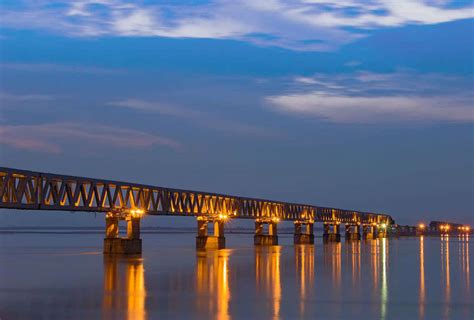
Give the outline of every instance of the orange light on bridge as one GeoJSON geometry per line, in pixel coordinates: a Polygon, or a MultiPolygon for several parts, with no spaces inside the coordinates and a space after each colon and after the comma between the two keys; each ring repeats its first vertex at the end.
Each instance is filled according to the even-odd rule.
{"type": "Polygon", "coordinates": [[[225,214],[219,214],[218,216],[219,220],[224,221],[224,222],[228,220],[229,218],[229,216],[225,214]]]}
{"type": "Polygon", "coordinates": [[[138,218],[142,217],[145,213],[146,212],[142,209],[132,209],[130,212],[132,217],[137,218],[138,218]]]}
{"type": "Polygon", "coordinates": [[[274,223],[279,223],[280,222],[280,218],[276,217],[273,217],[272,220],[274,223]]]}

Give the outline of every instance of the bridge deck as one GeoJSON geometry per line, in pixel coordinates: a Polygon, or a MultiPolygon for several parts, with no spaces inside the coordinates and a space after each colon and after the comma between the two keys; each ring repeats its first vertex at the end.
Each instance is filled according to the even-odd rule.
{"type": "Polygon", "coordinates": [[[108,180],[87,178],[21,170],[10,168],[0,167],[0,208],[39,210],[83,211],[102,212],[125,209],[143,209],[149,215],[198,216],[202,215],[211,216],[225,213],[233,218],[245,218],[252,219],[277,217],[282,220],[307,220],[311,219],[317,222],[368,223],[387,223],[391,220],[389,215],[359,211],[259,199],[196,191],[175,189],[139,184],[108,180]]]}

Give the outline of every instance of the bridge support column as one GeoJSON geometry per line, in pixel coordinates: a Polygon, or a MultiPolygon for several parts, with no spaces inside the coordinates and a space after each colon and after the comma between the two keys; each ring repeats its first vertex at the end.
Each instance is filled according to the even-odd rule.
{"type": "Polygon", "coordinates": [[[314,234],[313,229],[314,223],[309,221],[295,221],[294,244],[314,244],[314,234]]]}
{"type": "Polygon", "coordinates": [[[387,238],[387,229],[385,228],[378,228],[377,232],[376,233],[376,237],[379,238],[387,238]]]}
{"type": "Polygon", "coordinates": [[[220,220],[209,220],[203,217],[198,217],[197,223],[198,231],[197,229],[196,245],[196,249],[200,250],[213,249],[224,249],[225,247],[224,225],[224,221],[220,220]],[[208,235],[208,223],[214,223],[214,235],[208,235]]]}
{"type": "Polygon", "coordinates": [[[362,238],[365,240],[375,239],[377,236],[377,234],[375,226],[371,225],[363,225],[363,231],[362,238]]]}
{"type": "Polygon", "coordinates": [[[337,223],[324,223],[323,243],[324,242],[340,242],[341,238],[340,231],[340,225],[337,223]]]}
{"type": "Polygon", "coordinates": [[[254,245],[278,245],[277,226],[277,221],[269,221],[271,222],[258,220],[255,223],[254,245]],[[264,224],[268,224],[268,234],[264,234],[264,224]]]}
{"type": "Polygon", "coordinates": [[[361,226],[357,225],[346,224],[345,227],[345,240],[348,241],[357,240],[361,240],[360,227],[361,226]]]}
{"type": "Polygon", "coordinates": [[[142,241],[140,238],[140,217],[133,217],[129,216],[124,218],[127,222],[127,238],[119,238],[119,216],[113,213],[107,213],[106,218],[106,236],[104,240],[103,254],[142,254],[142,241]]]}

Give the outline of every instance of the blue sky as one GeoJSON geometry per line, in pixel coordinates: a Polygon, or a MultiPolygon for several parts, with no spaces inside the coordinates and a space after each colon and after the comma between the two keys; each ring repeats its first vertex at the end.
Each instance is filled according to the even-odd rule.
{"type": "MultiPolygon", "coordinates": [[[[354,1],[350,0],[262,1],[168,1],[77,0],[73,1],[2,1],[0,30],[0,161],[4,166],[145,183],[388,213],[401,223],[413,223],[444,218],[474,224],[473,124],[474,12],[471,1],[354,1]]],[[[22,218],[6,213],[1,217],[4,224],[21,224],[22,218]]],[[[47,224],[58,216],[44,215],[47,224]]]]}

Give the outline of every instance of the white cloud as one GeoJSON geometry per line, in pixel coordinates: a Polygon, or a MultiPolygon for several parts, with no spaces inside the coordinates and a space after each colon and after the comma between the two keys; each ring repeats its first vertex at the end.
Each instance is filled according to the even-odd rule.
{"type": "Polygon", "coordinates": [[[474,17],[473,5],[469,3],[464,7],[450,8],[446,3],[435,1],[430,3],[420,0],[384,0],[364,2],[347,0],[304,0],[296,1],[266,0],[262,1],[252,0],[217,0],[202,4],[138,4],[132,1],[116,0],[77,0],[73,1],[57,1],[61,6],[53,6],[47,1],[30,1],[20,10],[6,8],[3,13],[3,25],[9,27],[46,29],[77,36],[154,36],[180,38],[198,38],[231,39],[247,41],[261,45],[270,45],[299,50],[329,50],[367,35],[368,30],[383,27],[395,27],[410,24],[433,24],[474,17]]]}
{"type": "Polygon", "coordinates": [[[434,97],[430,98],[418,97],[385,96],[373,97],[341,96],[330,95],[318,92],[309,92],[311,93],[285,95],[269,97],[268,101],[274,105],[276,109],[290,113],[315,116],[333,122],[375,123],[380,122],[417,121],[439,121],[474,122],[474,112],[473,108],[462,103],[458,105],[455,101],[441,97],[434,97]]]}
{"type": "Polygon", "coordinates": [[[134,148],[140,149],[144,148],[148,148],[158,145],[176,149],[181,147],[179,143],[171,139],[146,133],[141,131],[87,123],[81,123],[62,122],[58,123],[53,123],[29,125],[0,125],[0,144],[7,145],[15,148],[34,151],[38,151],[50,153],[61,153],[64,148],[69,145],[81,146],[81,148],[86,149],[92,146],[111,147],[127,149],[134,148]]]}
{"type": "Polygon", "coordinates": [[[273,110],[289,114],[310,116],[332,122],[345,123],[366,123],[420,121],[436,122],[441,121],[464,122],[474,122],[474,101],[468,85],[463,86],[458,83],[459,79],[438,75],[420,75],[402,72],[390,74],[381,74],[361,72],[354,75],[340,75],[332,76],[318,75],[314,77],[296,77],[293,87],[287,92],[280,94],[266,97],[266,101],[273,110]]]}

